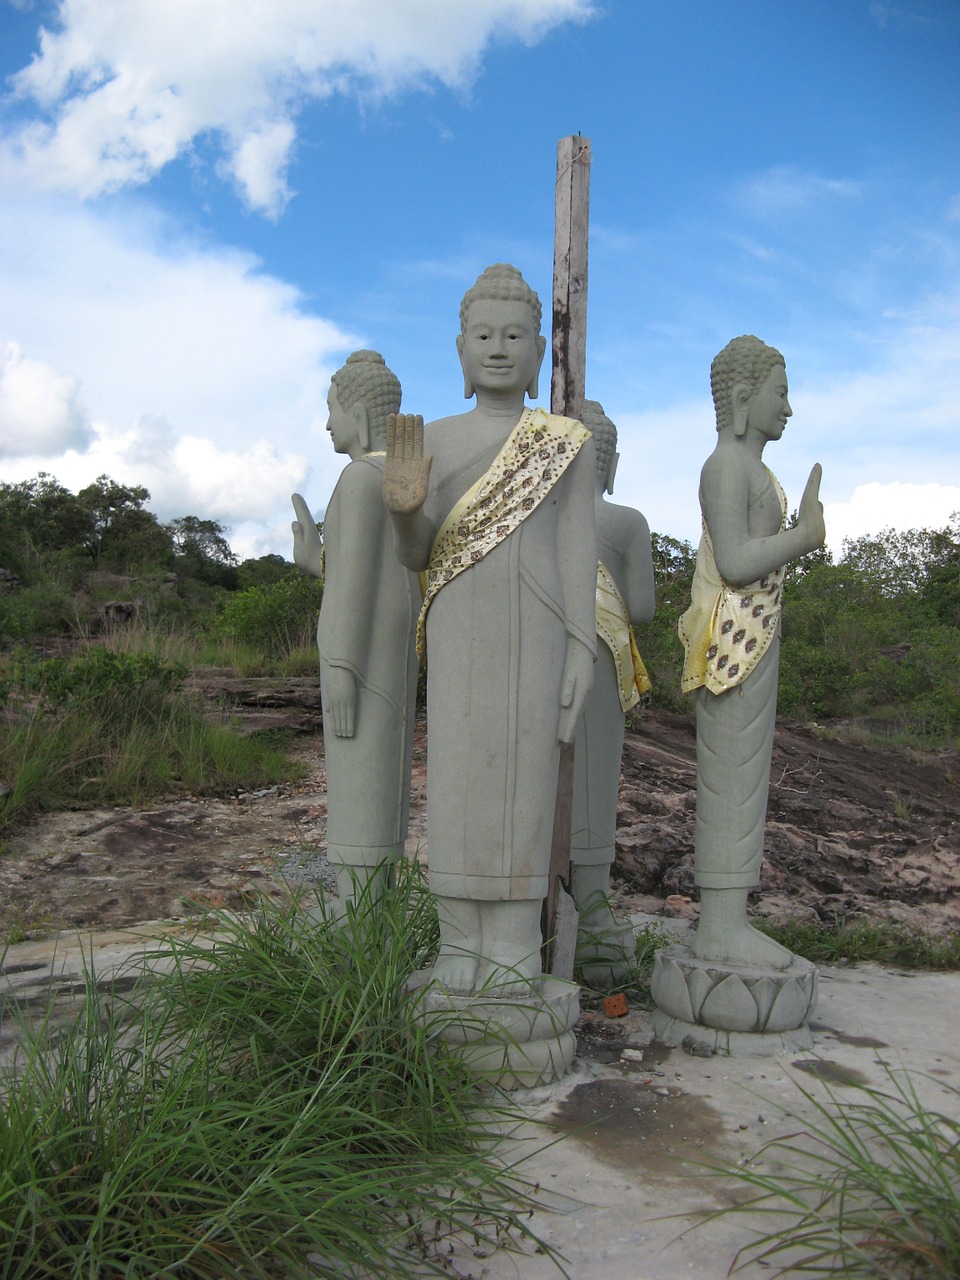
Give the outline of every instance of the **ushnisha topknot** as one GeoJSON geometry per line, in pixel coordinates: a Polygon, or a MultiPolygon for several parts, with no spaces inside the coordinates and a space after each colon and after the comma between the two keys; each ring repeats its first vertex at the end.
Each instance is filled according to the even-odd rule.
{"type": "Polygon", "coordinates": [[[363,349],[353,352],[342,367],[333,374],[331,381],[342,409],[348,411],[360,400],[367,406],[372,440],[385,441],[387,416],[400,410],[401,398],[401,386],[396,376],[386,365],[383,357],[376,351],[363,349]]]}
{"type": "Polygon", "coordinates": [[[617,449],[617,427],[605,414],[601,404],[592,400],[585,400],[581,421],[590,431],[593,437],[595,448],[597,474],[606,482],[610,463],[617,449]]]}
{"type": "Polygon", "coordinates": [[[711,386],[716,414],[718,432],[732,425],[733,419],[732,390],[739,383],[746,385],[751,394],[757,391],[773,368],[785,364],[784,356],[776,349],[767,345],[753,335],[744,335],[731,340],[716,356],[711,365],[711,386]]]}
{"type": "Polygon", "coordinates": [[[461,333],[465,332],[469,308],[475,301],[484,300],[528,303],[532,311],[536,333],[540,333],[542,309],[539,297],[524,280],[520,271],[508,264],[498,263],[487,268],[463,297],[460,309],[461,333]]]}

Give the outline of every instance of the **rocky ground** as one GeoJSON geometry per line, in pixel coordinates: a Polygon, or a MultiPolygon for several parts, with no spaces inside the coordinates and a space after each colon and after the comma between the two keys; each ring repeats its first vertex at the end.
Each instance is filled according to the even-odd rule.
{"type": "MultiPolygon", "coordinates": [[[[44,816],[11,835],[0,861],[0,937],[20,939],[73,927],[93,928],[180,917],[211,906],[234,906],[257,892],[283,893],[283,884],[320,875],[325,847],[325,775],[315,681],[226,681],[215,673],[198,680],[197,689],[210,698],[229,698],[252,730],[287,723],[299,731],[292,749],[305,766],[305,777],[294,784],[231,796],[173,798],[145,809],[65,811],[44,816]]],[[[960,928],[960,751],[926,754],[851,745],[796,724],[780,723],[774,748],[763,879],[755,910],[777,915],[846,913],[896,919],[939,933],[960,928]]],[[[692,719],[648,712],[625,741],[614,886],[626,908],[695,915],[692,862],[695,797],[695,739],[692,719]]],[[[426,740],[422,724],[417,737],[409,853],[426,858],[425,803],[426,740]]]]}

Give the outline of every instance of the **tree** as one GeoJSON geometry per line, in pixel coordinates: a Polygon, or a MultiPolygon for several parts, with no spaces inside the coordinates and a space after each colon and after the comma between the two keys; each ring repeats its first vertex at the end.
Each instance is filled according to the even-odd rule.
{"type": "Polygon", "coordinates": [[[238,582],[236,567],[238,561],[224,535],[229,531],[217,521],[189,515],[172,520],[164,526],[172,541],[177,571],[185,576],[196,578],[214,585],[235,588],[238,582]]]}
{"type": "Polygon", "coordinates": [[[143,508],[150,495],[144,486],[125,486],[102,474],[90,485],[81,490],[77,496],[90,521],[85,544],[97,567],[123,572],[152,567],[168,567],[172,564],[173,550],[170,534],[159,523],[155,515],[143,508]]]}
{"type": "Polygon", "coordinates": [[[89,515],[77,498],[48,473],[40,472],[35,478],[14,484],[0,483],[0,564],[23,575],[46,553],[55,552],[83,545],[89,533],[89,515]]]}

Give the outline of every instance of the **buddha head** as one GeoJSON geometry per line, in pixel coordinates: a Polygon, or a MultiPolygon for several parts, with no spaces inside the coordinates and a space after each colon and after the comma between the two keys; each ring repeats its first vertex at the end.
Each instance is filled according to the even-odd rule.
{"type": "Polygon", "coordinates": [[[350,452],[339,447],[335,422],[345,420],[355,427],[362,453],[385,448],[387,416],[400,410],[401,388],[398,379],[386,365],[382,355],[372,350],[360,350],[351,354],[344,365],[332,376],[330,394],[328,399],[331,415],[329,427],[338,452],[350,452]]]}
{"type": "Polygon", "coordinates": [[[714,359],[711,366],[711,385],[716,414],[717,432],[732,429],[735,435],[743,435],[746,429],[749,403],[761,390],[775,369],[785,368],[785,359],[779,351],[750,334],[732,339],[714,359]]]}
{"type": "Polygon", "coordinates": [[[463,368],[465,398],[471,398],[479,387],[490,392],[510,394],[523,391],[534,399],[538,393],[538,375],[547,342],[540,332],[542,312],[540,300],[516,268],[506,264],[494,264],[486,269],[464,296],[460,310],[461,331],[456,343],[463,368]]]}
{"type": "Polygon", "coordinates": [[[617,450],[617,429],[614,423],[606,416],[600,403],[592,400],[584,400],[582,422],[591,432],[594,442],[597,474],[600,492],[612,493],[615,474],[619,457],[617,450]]]}

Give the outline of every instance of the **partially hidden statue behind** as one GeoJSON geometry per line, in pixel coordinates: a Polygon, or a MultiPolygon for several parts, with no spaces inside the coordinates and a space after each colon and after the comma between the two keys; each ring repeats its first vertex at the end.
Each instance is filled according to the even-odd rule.
{"type": "Polygon", "coordinates": [[[577,729],[574,752],[574,784],[571,853],[573,897],[579,912],[578,964],[590,981],[616,980],[625,970],[632,951],[632,929],[617,924],[607,903],[610,873],[615,854],[616,823],[626,714],[651,686],[634,639],[632,627],[649,621],[654,614],[655,600],[650,531],[646,519],[638,510],[606,501],[605,494],[611,494],[618,460],[616,426],[604,413],[601,404],[587,400],[582,419],[593,435],[596,455],[595,510],[597,544],[596,629],[599,643],[594,682],[577,729]]]}
{"type": "Polygon", "coordinates": [[[790,966],[793,954],[752,927],[746,919],[747,896],[759,881],[776,710],[782,592],[786,564],[824,545],[825,529],[819,494],[821,465],[814,465],[800,502],[797,524],[787,529],[787,498],[761,457],[768,442],[779,440],[791,415],[784,356],[751,335],[733,339],[712,361],[711,380],[719,440],[702,469],[699,492],[703,524],[690,606],[678,624],[686,654],[681,688],[695,692],[697,735],[697,801],[695,839],[695,880],[700,890],[701,912],[692,952],[699,958],[775,970],[790,966]]]}
{"type": "Polygon", "coordinates": [[[294,560],[304,569],[325,578],[317,634],[319,652],[327,790],[327,856],[336,868],[341,903],[380,877],[403,848],[407,833],[417,671],[415,636],[421,597],[417,578],[396,559],[392,525],[382,499],[387,419],[400,408],[401,386],[378,352],[357,350],[333,376],[328,398],[328,428],[335,450],[351,459],[339,477],[325,512],[322,546],[316,525],[301,495],[294,494],[294,560]]]}
{"type": "Polygon", "coordinates": [[[419,637],[427,652],[428,762],[427,831],[429,879],[441,913],[441,948],[432,976],[451,993],[521,989],[541,976],[541,906],[547,890],[561,740],[571,742],[594,673],[595,635],[594,447],[581,423],[525,407],[525,394],[535,397],[546,339],[540,334],[541,303],[515,268],[500,264],[487,269],[462,299],[458,345],[466,397],[478,400],[470,411],[427,424],[409,415],[398,416],[383,491],[397,531],[399,555],[408,568],[428,573],[419,637]]]}

